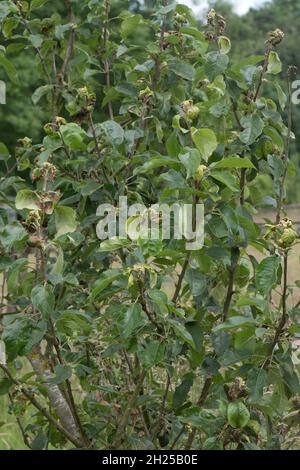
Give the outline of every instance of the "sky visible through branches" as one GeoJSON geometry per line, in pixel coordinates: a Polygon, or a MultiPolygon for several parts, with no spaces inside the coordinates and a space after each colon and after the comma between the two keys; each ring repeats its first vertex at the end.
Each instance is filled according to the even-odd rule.
{"type": "MultiPolygon", "coordinates": [[[[266,0],[242,0],[244,1],[236,0],[231,0],[231,3],[233,3],[236,12],[241,15],[247,13],[247,12],[251,7],[255,8],[259,7],[264,3],[266,3],[266,0]]],[[[180,0],[180,3],[188,5],[189,7],[193,9],[195,13],[200,13],[207,8],[207,4],[208,2],[204,0],[180,0]]]]}

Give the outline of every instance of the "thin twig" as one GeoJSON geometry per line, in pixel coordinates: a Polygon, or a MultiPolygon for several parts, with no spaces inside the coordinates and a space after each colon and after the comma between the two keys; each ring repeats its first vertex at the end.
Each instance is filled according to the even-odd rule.
{"type": "Polygon", "coordinates": [[[161,404],[158,418],[157,423],[152,434],[152,440],[156,439],[157,436],[161,430],[161,429],[163,422],[165,411],[166,403],[169,390],[171,383],[171,378],[169,373],[167,370],[167,377],[164,394],[162,400],[161,404]]]}
{"type": "MultiPolygon", "coordinates": [[[[25,431],[22,423],[19,417],[15,415],[15,417],[16,421],[21,433],[23,440],[24,444],[31,450],[32,450],[32,448],[28,438],[28,436],[25,431]]],[[[13,404],[13,399],[11,393],[8,393],[9,399],[12,406],[13,404]]]]}
{"type": "Polygon", "coordinates": [[[277,199],[277,203],[276,224],[280,223],[282,209],[283,205],[284,187],[286,177],[287,173],[288,163],[290,144],[292,129],[292,95],[291,80],[288,72],[288,79],[287,77],[288,85],[288,126],[287,135],[285,140],[284,151],[282,157],[283,164],[284,168],[283,169],[283,173],[280,181],[278,198],[277,199]]]}
{"type": "Polygon", "coordinates": [[[70,60],[71,60],[74,48],[74,45],[76,32],[74,28],[74,15],[72,7],[71,2],[70,0],[65,0],[67,6],[68,12],[69,21],[71,24],[71,31],[69,37],[68,44],[66,50],[64,59],[60,73],[60,77],[62,83],[63,82],[67,69],[70,60]]]}
{"type": "Polygon", "coordinates": [[[4,364],[0,364],[0,368],[5,372],[7,376],[14,384],[18,386],[23,395],[30,401],[32,405],[40,411],[48,421],[50,423],[60,432],[72,443],[74,444],[76,448],[83,448],[82,443],[75,437],[57,421],[41,403],[35,398],[33,393],[26,389],[22,384],[22,383],[15,379],[9,370],[4,364]]]}
{"type": "MultiPolygon", "coordinates": [[[[110,7],[109,0],[105,0],[104,5],[104,10],[105,18],[103,26],[103,47],[105,56],[104,65],[104,69],[106,81],[106,83],[108,90],[109,90],[111,86],[110,73],[110,64],[107,58],[107,48],[109,33],[108,27],[109,19],[109,15],[110,7]]],[[[109,101],[108,104],[109,115],[111,120],[115,119],[114,118],[113,109],[111,101],[109,101]]]]}
{"type": "Polygon", "coordinates": [[[176,302],[179,296],[184,278],[188,266],[190,254],[188,254],[185,260],[180,274],[178,280],[172,300],[173,303],[177,303],[176,302]]]}
{"type": "Polygon", "coordinates": [[[279,341],[281,334],[282,334],[288,319],[287,308],[287,300],[288,278],[288,251],[285,251],[283,255],[283,279],[282,302],[282,315],[279,323],[276,329],[274,337],[270,347],[269,354],[262,367],[263,369],[267,369],[271,362],[272,358],[275,348],[279,341]]]}
{"type": "Polygon", "coordinates": [[[137,383],[134,391],[131,398],[128,403],[125,410],[124,414],[118,427],[118,431],[117,432],[116,437],[112,446],[111,449],[119,449],[119,448],[122,443],[124,436],[124,432],[126,428],[130,414],[135,405],[144,381],[146,376],[146,372],[144,371],[143,371],[137,383]]]}
{"type": "Polygon", "coordinates": [[[271,48],[270,44],[268,44],[265,53],[265,55],[263,67],[261,72],[256,90],[254,97],[254,103],[257,99],[263,82],[263,80],[268,68],[269,60],[270,53],[272,48],[271,48]]]}

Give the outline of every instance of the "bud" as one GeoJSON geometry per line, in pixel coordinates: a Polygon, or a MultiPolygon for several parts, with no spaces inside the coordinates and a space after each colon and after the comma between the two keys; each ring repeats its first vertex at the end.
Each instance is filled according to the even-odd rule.
{"type": "Polygon", "coordinates": [[[78,89],[78,95],[81,97],[87,97],[89,94],[88,88],[85,86],[83,87],[78,89]]]}
{"type": "Polygon", "coordinates": [[[216,17],[216,11],[213,9],[212,9],[208,12],[207,16],[207,20],[208,24],[212,25],[213,23],[214,25],[214,21],[216,17]]]}
{"type": "Polygon", "coordinates": [[[288,67],[287,75],[290,77],[295,76],[297,73],[298,67],[294,65],[292,65],[288,67]]]}
{"type": "Polygon", "coordinates": [[[182,23],[180,24],[186,23],[187,20],[185,15],[181,14],[180,14],[176,12],[174,15],[174,21],[178,23],[182,23]]]}
{"type": "Polygon", "coordinates": [[[44,129],[45,134],[50,135],[50,136],[55,134],[55,130],[53,128],[53,124],[51,123],[47,123],[45,124],[43,129],[44,129]]]}
{"type": "Polygon", "coordinates": [[[270,45],[274,47],[281,43],[285,35],[284,34],[281,30],[277,28],[277,29],[268,33],[268,38],[266,42],[270,44],[270,45]]]}
{"type": "Polygon", "coordinates": [[[56,175],[57,171],[56,167],[52,164],[48,162],[45,162],[41,170],[41,175],[45,178],[50,181],[54,181],[56,179],[56,175]]]}
{"type": "Polygon", "coordinates": [[[32,140],[30,138],[26,137],[22,138],[24,139],[20,139],[17,141],[19,145],[20,146],[24,148],[30,148],[32,144],[32,140]]]}
{"type": "Polygon", "coordinates": [[[186,118],[191,121],[197,118],[200,112],[198,107],[194,105],[192,100],[185,100],[181,105],[182,110],[185,115],[186,118]]]}
{"type": "Polygon", "coordinates": [[[66,119],[62,117],[58,116],[55,117],[55,122],[57,126],[66,125],[67,123],[66,119]]]}
{"type": "Polygon", "coordinates": [[[154,95],[153,91],[147,86],[147,87],[139,92],[139,99],[144,99],[144,98],[148,99],[154,95]]]}
{"type": "Polygon", "coordinates": [[[195,174],[195,176],[197,180],[201,180],[203,178],[204,174],[204,173],[207,169],[208,168],[204,165],[200,165],[196,171],[195,174]]]}
{"type": "Polygon", "coordinates": [[[28,215],[24,223],[24,224],[27,228],[28,232],[33,233],[39,230],[41,225],[41,216],[39,210],[31,210],[28,215]]]}
{"type": "Polygon", "coordinates": [[[290,248],[298,237],[297,233],[294,229],[290,228],[285,228],[278,242],[278,246],[285,249],[290,248]]]}

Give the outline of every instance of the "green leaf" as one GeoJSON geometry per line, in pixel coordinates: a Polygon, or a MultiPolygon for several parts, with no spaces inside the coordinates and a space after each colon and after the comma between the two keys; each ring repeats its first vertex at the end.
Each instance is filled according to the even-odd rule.
{"type": "Polygon", "coordinates": [[[42,315],[46,319],[50,318],[53,315],[55,303],[55,298],[53,293],[50,287],[41,286],[37,286],[32,289],[31,295],[31,300],[33,305],[42,315]]]}
{"type": "Polygon", "coordinates": [[[145,347],[138,352],[138,356],[143,365],[146,369],[148,369],[152,367],[161,363],[164,359],[165,350],[165,346],[161,341],[157,340],[152,340],[151,342],[146,345],[146,347],[145,347]]]}
{"type": "Polygon", "coordinates": [[[84,139],[86,138],[86,134],[85,132],[78,124],[74,123],[69,123],[60,127],[60,131],[62,135],[65,144],[72,150],[84,150],[86,147],[84,143],[84,139]]]}
{"type": "Polygon", "coordinates": [[[213,81],[217,76],[222,74],[226,69],[228,65],[229,61],[229,59],[227,55],[226,54],[222,54],[218,52],[211,52],[207,54],[207,61],[205,65],[205,72],[207,75],[210,81],[213,81]]]}
{"type": "Polygon", "coordinates": [[[16,209],[21,210],[25,209],[34,210],[38,210],[40,207],[40,200],[38,196],[35,192],[32,191],[27,189],[25,189],[18,192],[16,198],[15,203],[16,209]]]}
{"type": "Polygon", "coordinates": [[[192,65],[188,64],[187,62],[181,61],[174,61],[169,63],[169,66],[170,70],[178,76],[186,80],[190,81],[194,80],[195,70],[192,65]]]}
{"type": "Polygon", "coordinates": [[[11,223],[6,225],[3,229],[0,229],[0,241],[2,244],[4,248],[9,249],[13,248],[14,246],[18,246],[20,243],[22,246],[27,237],[27,233],[23,226],[17,221],[15,221],[11,223]]]}
{"type": "Polygon", "coordinates": [[[158,8],[157,13],[160,15],[166,15],[172,11],[175,10],[176,6],[176,2],[169,2],[171,3],[165,6],[160,6],[162,7],[158,8]]]}
{"type": "Polygon", "coordinates": [[[287,102],[287,95],[286,95],[277,81],[275,81],[274,84],[277,93],[279,104],[282,110],[284,110],[286,106],[287,102]]]}
{"type": "Polygon", "coordinates": [[[231,48],[231,42],[229,38],[225,36],[220,36],[218,39],[219,49],[220,47],[220,53],[223,54],[228,54],[231,48]]]}
{"type": "Polygon", "coordinates": [[[45,86],[40,86],[40,87],[36,89],[32,96],[32,100],[35,105],[37,104],[44,95],[53,90],[53,85],[43,85],[45,86]]]}
{"type": "Polygon", "coordinates": [[[121,25],[121,34],[124,39],[125,39],[129,36],[136,31],[139,26],[144,24],[144,21],[142,15],[138,14],[134,15],[128,15],[123,21],[121,25]]]}
{"type": "Polygon", "coordinates": [[[63,272],[64,262],[64,255],[63,251],[61,247],[58,247],[58,253],[57,258],[51,270],[51,275],[54,276],[61,276],[63,272]]]}
{"type": "Polygon", "coordinates": [[[250,399],[254,401],[258,401],[262,398],[263,394],[263,390],[264,388],[267,384],[267,379],[268,375],[265,369],[259,368],[261,369],[253,369],[249,371],[247,379],[247,387],[249,388],[250,394],[250,399]]]}
{"type": "Polygon", "coordinates": [[[175,320],[169,319],[168,318],[168,323],[172,326],[175,331],[175,332],[181,339],[195,350],[196,348],[195,343],[192,336],[183,324],[175,320]]]}
{"type": "Polygon", "coordinates": [[[17,71],[11,61],[8,60],[4,55],[0,53],[0,65],[2,65],[4,67],[5,71],[10,79],[13,83],[17,84],[19,83],[17,71]]]}
{"type": "Polygon", "coordinates": [[[195,349],[197,353],[201,352],[203,344],[203,337],[204,339],[203,332],[201,322],[197,321],[190,321],[185,324],[186,329],[192,337],[195,345],[195,349]]]}
{"type": "Polygon", "coordinates": [[[250,66],[256,65],[264,60],[264,56],[262,55],[253,55],[241,60],[232,67],[233,69],[241,71],[239,70],[246,68],[250,66]]]}
{"type": "Polygon", "coordinates": [[[272,288],[277,284],[277,273],[280,263],[280,258],[275,255],[270,257],[265,258],[256,268],[255,279],[257,289],[264,295],[267,295],[272,288]]]}
{"type": "Polygon", "coordinates": [[[210,171],[210,176],[223,184],[228,187],[231,191],[236,192],[240,191],[239,190],[239,186],[238,186],[236,178],[230,173],[226,171],[221,172],[215,171],[210,171]]]}
{"type": "Polygon", "coordinates": [[[123,274],[118,270],[113,270],[113,269],[105,272],[101,275],[100,280],[96,282],[92,290],[90,297],[90,301],[93,302],[101,292],[116,280],[120,278],[123,274]]]}
{"type": "Polygon", "coordinates": [[[234,428],[242,428],[246,427],[250,420],[250,415],[249,411],[242,401],[238,401],[240,402],[233,402],[229,403],[228,407],[227,414],[228,423],[234,428]]]}
{"type": "Polygon", "coordinates": [[[243,116],[241,119],[241,124],[244,129],[244,130],[240,135],[240,139],[244,144],[249,145],[253,144],[256,140],[261,134],[264,126],[264,122],[263,121],[257,114],[253,115],[243,116]]]}
{"type": "Polygon", "coordinates": [[[17,27],[19,23],[19,19],[14,17],[6,17],[2,24],[2,29],[3,33],[6,38],[10,38],[12,36],[13,32],[17,27]]]}
{"type": "Polygon", "coordinates": [[[280,59],[278,55],[275,51],[271,51],[269,55],[269,59],[268,64],[267,73],[275,75],[281,72],[282,70],[282,64],[280,59]]]}
{"type": "Polygon", "coordinates": [[[210,437],[212,438],[207,438],[204,442],[202,448],[202,450],[223,450],[223,447],[222,442],[219,438],[215,437],[210,437]]]}
{"type": "Polygon", "coordinates": [[[282,137],[279,133],[275,128],[270,126],[266,126],[263,130],[264,135],[268,136],[274,144],[278,146],[279,150],[281,150],[282,151],[284,147],[284,141],[282,137]]]}
{"type": "Polygon", "coordinates": [[[180,32],[183,34],[189,35],[200,41],[204,43],[207,42],[204,34],[196,28],[192,27],[182,27],[181,29],[180,27],[180,32]]]}
{"type": "Polygon", "coordinates": [[[175,409],[181,407],[184,403],[193,384],[193,378],[192,374],[187,374],[183,379],[180,385],[177,386],[174,392],[173,399],[173,406],[175,409]]]}
{"type": "Polygon", "coordinates": [[[72,375],[72,370],[71,366],[58,364],[58,365],[54,367],[54,371],[55,373],[54,377],[47,379],[47,382],[52,383],[58,385],[64,382],[69,379],[72,375]]]}
{"type": "Polygon", "coordinates": [[[117,146],[122,144],[124,140],[124,131],[122,127],[117,123],[114,121],[110,120],[102,123],[101,122],[101,127],[103,128],[108,139],[114,146],[117,146]]]}
{"type": "Polygon", "coordinates": [[[31,449],[34,450],[43,450],[47,444],[48,440],[47,434],[43,432],[39,432],[34,438],[31,443],[31,449]]]}
{"type": "Polygon", "coordinates": [[[216,149],[218,145],[217,139],[215,134],[213,130],[206,128],[197,129],[192,126],[191,131],[192,139],[204,160],[207,161],[208,159],[213,153],[216,149]]]}
{"type": "Polygon", "coordinates": [[[218,162],[211,165],[210,168],[216,169],[221,168],[255,168],[255,167],[250,160],[246,157],[240,158],[242,157],[236,156],[231,156],[233,157],[228,157],[223,159],[218,162]]]}
{"type": "Polygon", "coordinates": [[[20,287],[20,283],[18,281],[18,277],[20,273],[21,272],[25,270],[28,266],[28,259],[26,258],[20,258],[11,264],[11,265],[8,271],[7,278],[7,289],[10,294],[15,295],[18,291],[20,287]]]}
{"type": "Polygon", "coordinates": [[[244,316],[234,316],[229,318],[226,322],[216,326],[214,329],[214,332],[224,331],[237,329],[243,327],[255,326],[256,322],[253,318],[244,316]]]}
{"type": "Polygon", "coordinates": [[[87,314],[80,311],[66,310],[68,311],[60,311],[58,320],[56,322],[56,327],[58,331],[70,336],[72,336],[74,333],[82,335],[88,335],[92,328],[91,321],[87,314]]]}
{"type": "Polygon", "coordinates": [[[49,0],[32,0],[31,3],[30,7],[32,11],[37,9],[45,5],[48,1],[49,0]]]}
{"type": "Polygon", "coordinates": [[[9,391],[11,387],[13,384],[9,379],[5,379],[5,378],[0,381],[0,396],[2,395],[6,395],[9,391]]]}
{"type": "Polygon", "coordinates": [[[196,149],[189,149],[188,152],[179,155],[179,158],[182,163],[186,169],[187,173],[187,178],[189,178],[194,175],[194,174],[197,170],[201,162],[201,156],[198,150],[196,149]]]}
{"type": "Polygon", "coordinates": [[[64,234],[76,231],[77,224],[76,219],[76,214],[74,210],[72,208],[63,206],[57,206],[54,211],[55,215],[56,234],[56,238],[57,238],[64,234]]]}
{"type": "Polygon", "coordinates": [[[146,324],[145,314],[143,312],[142,308],[140,304],[134,304],[130,306],[125,315],[124,323],[122,332],[125,337],[126,338],[130,337],[135,331],[139,329],[146,324]]]}
{"type": "Polygon", "coordinates": [[[123,238],[115,237],[102,241],[100,247],[98,251],[103,253],[116,251],[122,248],[130,247],[132,243],[131,240],[130,240],[123,238]]]}
{"type": "Polygon", "coordinates": [[[4,143],[0,142],[0,160],[2,159],[6,161],[10,158],[10,154],[8,149],[4,143]]]}

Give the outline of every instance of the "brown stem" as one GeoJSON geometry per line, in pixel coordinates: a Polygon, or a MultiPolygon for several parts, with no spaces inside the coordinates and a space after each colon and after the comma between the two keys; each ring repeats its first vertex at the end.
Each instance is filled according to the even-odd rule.
{"type": "MultiPolygon", "coordinates": [[[[246,168],[242,168],[241,170],[240,181],[240,205],[244,205],[245,196],[244,194],[245,190],[246,178],[246,168]]],[[[239,131],[243,131],[243,128],[241,124],[237,109],[237,105],[235,101],[231,98],[233,114],[235,118],[239,131]]]]}
{"type": "Polygon", "coordinates": [[[292,128],[292,90],[290,77],[288,74],[288,128],[287,135],[285,141],[284,151],[282,157],[284,167],[283,174],[280,181],[279,192],[277,200],[276,225],[280,222],[282,209],[283,205],[284,190],[284,186],[286,178],[288,165],[288,161],[290,145],[291,136],[292,128]]]}
{"type": "MultiPolygon", "coordinates": [[[[166,25],[165,16],[164,16],[161,27],[160,34],[160,41],[159,43],[160,51],[163,51],[164,49],[164,40],[166,29],[166,25]]],[[[163,0],[163,5],[165,8],[168,4],[168,0],[163,0]]]]}
{"type": "MultiPolygon", "coordinates": [[[[49,398],[57,396],[58,398],[57,402],[62,404],[61,409],[66,408],[67,405],[70,410],[65,409],[65,414],[72,426],[73,426],[72,420],[68,418],[69,411],[70,411],[73,418],[74,423],[77,427],[81,436],[85,446],[89,447],[90,443],[83,428],[78,414],[73,395],[71,385],[69,380],[67,378],[66,382],[67,392],[64,396],[66,403],[63,403],[59,396],[59,390],[52,390],[48,386],[49,398]]],[[[52,319],[49,320],[49,325],[51,336],[51,341],[55,349],[59,363],[64,366],[65,364],[60,351],[60,345],[58,340],[56,336],[54,325],[52,319]]],[[[46,284],[46,264],[44,251],[43,246],[40,249],[40,272],[41,270],[43,284],[46,284]]],[[[38,367],[39,369],[40,364],[36,361],[35,371],[39,373],[38,367]]],[[[43,235],[40,229],[40,238],[42,239],[43,235]]],[[[47,343],[50,343],[49,339],[47,343]]],[[[49,345],[51,349],[51,344],[49,344],[49,345]]]]}
{"type": "MultiPolygon", "coordinates": [[[[103,46],[105,57],[106,57],[107,51],[107,46],[109,35],[109,31],[108,27],[109,17],[110,7],[109,0],[105,0],[104,5],[104,10],[105,18],[103,26],[103,46]]],[[[106,85],[108,89],[111,87],[110,72],[110,64],[107,58],[104,59],[104,69],[106,81],[106,85]]],[[[112,103],[110,101],[108,104],[109,115],[111,120],[115,119],[114,118],[112,103]]]]}
{"type": "Polygon", "coordinates": [[[232,298],[232,297],[234,293],[234,282],[235,272],[237,267],[238,261],[240,254],[239,249],[235,247],[234,246],[231,250],[231,263],[229,268],[228,269],[229,278],[228,283],[227,291],[224,303],[223,310],[223,322],[226,321],[229,311],[232,298]]]}
{"type": "Polygon", "coordinates": [[[179,296],[184,278],[186,271],[188,266],[189,260],[190,255],[188,253],[185,260],[177,282],[174,294],[172,300],[173,303],[176,303],[179,296]]]}
{"type": "MultiPolygon", "coordinates": [[[[70,410],[76,423],[85,444],[88,448],[90,446],[90,442],[86,434],[77,411],[77,409],[74,398],[70,381],[66,379],[67,396],[66,396],[70,410]]],[[[53,345],[55,349],[59,363],[64,366],[65,362],[61,354],[60,348],[60,344],[55,332],[55,327],[51,318],[49,322],[50,326],[50,329],[52,336],[53,345]]]]}
{"type": "Polygon", "coordinates": [[[254,103],[257,99],[263,82],[264,75],[266,74],[269,62],[269,58],[271,50],[271,47],[268,43],[265,53],[265,57],[264,61],[263,68],[260,75],[259,80],[256,91],[254,97],[254,103]]]}
{"type": "MultiPolygon", "coordinates": [[[[212,379],[213,378],[209,377],[205,380],[201,394],[197,403],[199,407],[203,405],[207,398],[212,384],[212,379]]],[[[196,435],[197,430],[194,428],[190,433],[187,442],[185,446],[185,450],[189,450],[192,446],[196,435]]]]}
{"type": "MultiPolygon", "coordinates": [[[[103,158],[101,154],[101,150],[98,142],[96,130],[94,123],[93,118],[91,113],[89,113],[89,118],[91,129],[93,136],[96,150],[99,161],[99,162],[104,159],[103,158]]],[[[104,166],[102,166],[103,174],[105,178],[106,182],[110,183],[109,182],[109,179],[105,170],[104,166]]]]}
{"type": "MultiPolygon", "coordinates": [[[[23,440],[24,444],[31,450],[32,448],[27,435],[25,431],[22,423],[19,417],[15,415],[15,417],[16,421],[21,433],[23,440]]],[[[8,393],[9,399],[11,404],[13,405],[13,399],[11,393],[8,393]]]]}
{"type": "MultiPolygon", "coordinates": [[[[146,408],[142,407],[137,407],[139,413],[141,417],[145,431],[145,432],[149,439],[151,439],[150,432],[149,433],[150,419],[146,408]]],[[[123,351],[123,355],[124,357],[132,378],[133,383],[136,385],[136,374],[130,359],[126,351],[124,349],[123,351]]],[[[141,387],[140,391],[140,395],[144,394],[143,393],[143,387],[141,387]]]]}
{"type": "Polygon", "coordinates": [[[276,329],[274,337],[270,347],[270,350],[267,358],[263,365],[263,368],[266,369],[268,368],[271,362],[274,350],[280,339],[281,334],[282,334],[288,319],[287,308],[287,300],[288,278],[288,253],[286,250],[283,255],[283,280],[282,303],[282,315],[279,323],[276,329]]]}
{"type": "Polygon", "coordinates": [[[240,205],[243,206],[245,201],[245,193],[246,175],[246,168],[242,168],[241,170],[240,183],[240,205]]]}
{"type": "Polygon", "coordinates": [[[118,427],[118,430],[114,442],[111,447],[111,449],[119,449],[119,448],[122,443],[124,438],[124,434],[128,421],[131,412],[135,405],[144,381],[146,376],[146,372],[144,371],[143,371],[138,381],[137,382],[136,386],[131,398],[128,403],[125,410],[124,414],[118,427]]]}
{"type": "Polygon", "coordinates": [[[162,401],[158,418],[157,423],[152,434],[152,440],[156,439],[157,435],[160,433],[163,423],[164,416],[165,412],[166,402],[169,390],[171,383],[171,378],[169,373],[167,370],[167,378],[166,382],[165,389],[162,401]]]}
{"type": "MultiPolygon", "coordinates": [[[[231,250],[231,264],[228,270],[229,274],[229,279],[228,286],[223,309],[223,322],[226,321],[229,311],[234,290],[233,291],[235,273],[240,255],[239,249],[234,246],[231,250]]],[[[198,406],[202,406],[206,400],[210,391],[212,383],[212,378],[208,377],[205,381],[201,394],[197,403],[198,406]]],[[[191,448],[196,434],[196,429],[192,429],[189,435],[185,448],[186,450],[191,448]]]]}
{"type": "Polygon", "coordinates": [[[75,20],[74,19],[74,15],[71,2],[70,0],[65,0],[68,11],[69,22],[72,24],[70,33],[68,43],[65,54],[64,59],[60,73],[60,78],[62,83],[63,82],[67,69],[69,62],[71,59],[73,52],[76,32],[73,26],[75,20]]]}

